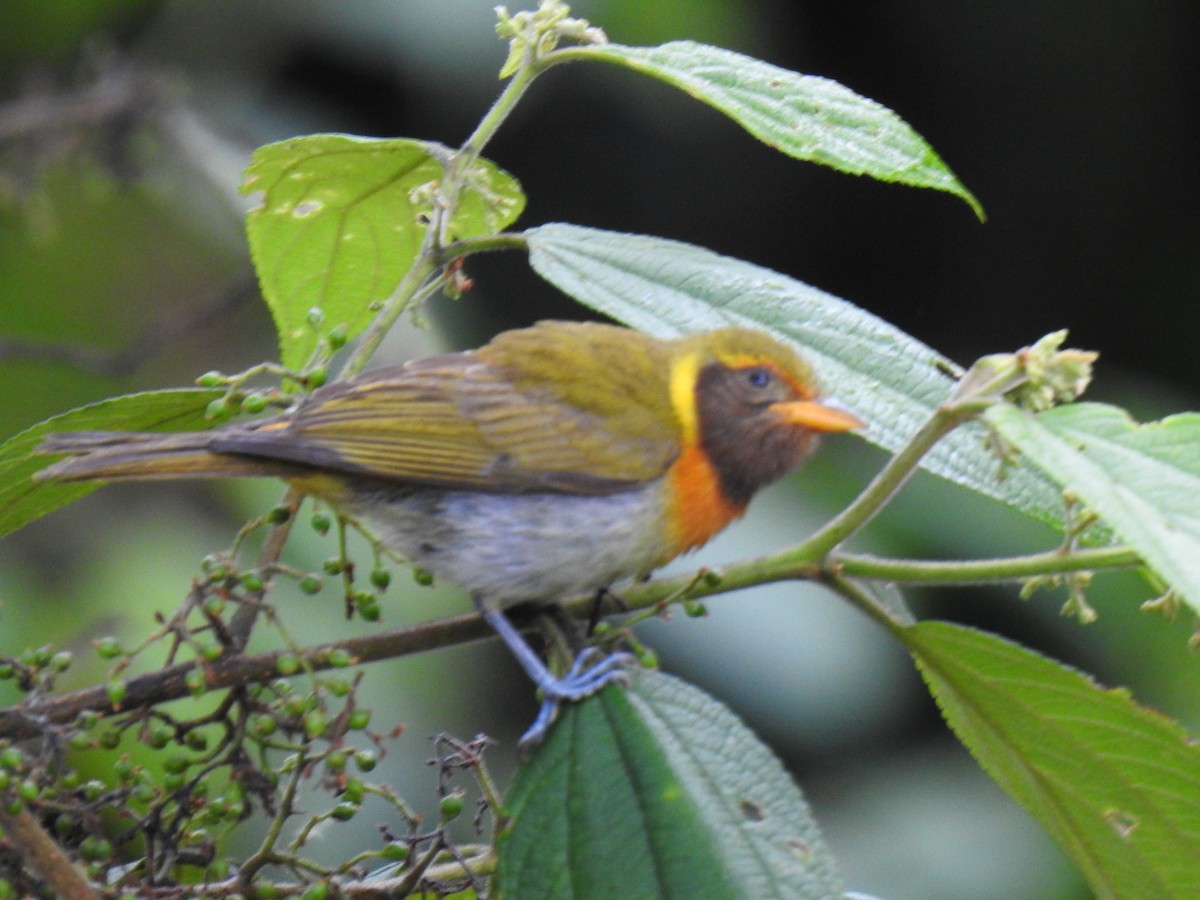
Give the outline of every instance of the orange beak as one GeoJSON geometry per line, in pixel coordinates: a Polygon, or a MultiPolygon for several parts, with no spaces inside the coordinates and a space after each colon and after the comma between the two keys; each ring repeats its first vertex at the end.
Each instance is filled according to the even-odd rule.
{"type": "Polygon", "coordinates": [[[789,401],[772,404],[770,408],[785,421],[791,424],[800,425],[812,430],[822,432],[840,432],[865,427],[866,423],[848,411],[834,404],[815,401],[789,401]]]}

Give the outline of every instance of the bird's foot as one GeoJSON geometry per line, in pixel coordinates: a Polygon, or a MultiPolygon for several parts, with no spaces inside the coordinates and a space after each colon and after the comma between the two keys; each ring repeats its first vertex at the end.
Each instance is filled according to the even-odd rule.
{"type": "Polygon", "coordinates": [[[562,703],[580,701],[592,695],[608,684],[615,683],[629,685],[631,678],[630,669],[638,666],[638,659],[628,652],[617,652],[606,655],[596,647],[584,649],[576,658],[570,670],[562,677],[539,684],[544,699],[534,722],[519,741],[519,750],[524,754],[542,742],[562,703]]]}
{"type": "Polygon", "coordinates": [[[565,675],[557,677],[549,671],[537,654],[532,651],[502,611],[479,604],[480,613],[509,647],[518,661],[541,691],[543,702],[535,721],[519,741],[518,749],[522,754],[541,743],[554,719],[560,704],[579,701],[595,693],[610,683],[628,684],[631,677],[629,670],[638,666],[638,659],[628,652],[616,652],[606,655],[600,648],[590,647],[578,654],[571,667],[565,675]]]}

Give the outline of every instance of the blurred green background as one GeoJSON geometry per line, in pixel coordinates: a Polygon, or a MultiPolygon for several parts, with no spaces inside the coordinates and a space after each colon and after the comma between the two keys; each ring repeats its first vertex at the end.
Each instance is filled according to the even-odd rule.
{"type": "MultiPolygon", "coordinates": [[[[1102,351],[1094,394],[1148,418],[1196,406],[1200,218],[1194,150],[1200,123],[1200,7],[1188,0],[1070,2],[911,0],[890,3],[696,0],[654,4],[600,0],[573,5],[617,41],[640,45],[684,37],[722,45],[803,72],[829,76],[893,108],[931,142],[988,210],[983,226],[954,198],[857,179],[784,159],[687,97],[629,73],[597,66],[563,67],[537,84],[486,154],[522,181],[530,202],[521,224],[562,221],[682,239],[782,271],[868,308],[964,364],[1069,326],[1074,344],[1102,351]]],[[[257,144],[319,130],[461,142],[493,100],[505,48],[494,38],[491,0],[286,0],[64,4],[9,0],[0,6],[0,379],[0,438],[78,404],[132,390],[184,385],[209,368],[234,372],[274,355],[270,320],[258,299],[241,230],[240,170],[257,144]]],[[[709,618],[656,623],[643,632],[669,670],[685,675],[732,705],[789,763],[812,803],[851,888],[898,900],[1087,896],[1043,832],[982,775],[946,731],[905,655],[871,624],[820,591],[786,584],[711,601],[709,618]]],[[[279,499],[275,484],[111,487],[0,542],[0,656],[46,641],[78,650],[105,633],[134,642],[181,601],[202,556],[228,545],[239,524],[279,499]]],[[[1092,597],[1101,621],[1085,628],[1057,616],[1062,597],[1047,592],[1021,604],[1012,590],[949,590],[913,598],[921,611],[1002,632],[1119,685],[1196,729],[1200,719],[1197,659],[1185,649],[1191,623],[1166,624],[1136,611],[1147,588],[1128,575],[1098,579],[1092,597]]],[[[417,805],[432,803],[431,733],[497,736],[494,765],[510,768],[516,735],[533,714],[532,690],[492,642],[371,667],[365,695],[379,730],[405,725],[380,771],[417,805]]],[[[986,501],[920,478],[867,536],[876,551],[941,557],[1002,554],[1052,546],[1054,536],[986,501]]],[[[462,301],[434,300],[426,332],[406,328],[384,347],[387,359],[479,343],[501,328],[583,313],[533,276],[517,254],[471,261],[476,287],[462,301]]],[[[802,474],[761,498],[745,522],[676,569],[757,554],[793,542],[848,499],[882,461],[880,454],[840,437],[802,474]]],[[[317,598],[276,596],[285,623],[302,642],[351,632],[333,587],[317,598]]],[[[389,593],[382,624],[392,627],[467,608],[453,591],[417,589],[401,577],[389,593]]],[[[369,813],[322,836],[331,858],[377,841],[369,813]]],[[[300,528],[288,561],[314,569],[337,548],[300,528]]],[[[73,687],[102,676],[100,665],[72,669],[73,687]]]]}

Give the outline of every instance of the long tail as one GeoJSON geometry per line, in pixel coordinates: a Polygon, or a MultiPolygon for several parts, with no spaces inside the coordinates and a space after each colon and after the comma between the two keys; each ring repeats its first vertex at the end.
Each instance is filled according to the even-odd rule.
{"type": "Polygon", "coordinates": [[[172,434],[83,431],[51,434],[42,443],[38,452],[49,454],[67,454],[68,458],[58,461],[36,473],[36,480],[83,481],[100,480],[146,481],[218,477],[287,476],[302,471],[301,467],[279,461],[211,451],[209,447],[213,434],[206,432],[185,432],[172,434]]]}

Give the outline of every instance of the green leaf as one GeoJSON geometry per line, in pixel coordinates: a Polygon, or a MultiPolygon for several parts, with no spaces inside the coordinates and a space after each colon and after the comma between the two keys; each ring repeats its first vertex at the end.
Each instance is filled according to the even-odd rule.
{"type": "Polygon", "coordinates": [[[1000,638],[949,623],[926,622],[898,632],[909,648],[949,724],[987,772],[1015,799],[1041,822],[1076,863],[1098,897],[1157,900],[1200,897],[1200,749],[1177,723],[1133,703],[1123,690],[1105,690],[1080,673],[1000,638]]]}
{"type": "Polygon", "coordinates": [[[640,672],[628,692],[614,686],[566,710],[535,758],[519,771],[504,805],[512,821],[499,839],[497,877],[503,896],[550,898],[790,898],[830,898],[842,890],[831,859],[799,791],[773,755],[727,709],[696,688],[661,673],[640,672]]]}
{"type": "Polygon", "coordinates": [[[945,191],[964,199],[982,221],[985,215],[979,203],[924,140],[894,112],[830,79],[796,73],[723,48],[680,40],[655,47],[632,47],[613,44],[572,48],[571,57],[585,56],[616,63],[652,76],[674,86],[727,115],[764,143],[794,158],[818,163],[852,174],[864,174],[880,180],[945,191]]]}
{"type": "MultiPolygon", "coordinates": [[[[296,368],[303,365],[317,344],[317,332],[308,322],[310,309],[321,308],[327,327],[343,324],[350,339],[362,331],[376,314],[371,304],[386,300],[416,260],[426,233],[424,218],[431,208],[432,188],[443,180],[449,151],[431,143],[400,139],[383,140],[322,133],[259,147],[246,171],[242,192],[262,194],[262,203],[247,216],[247,234],[262,290],[278,329],[282,363],[296,368]]],[[[450,219],[449,240],[498,232],[517,218],[525,203],[517,181],[490,162],[479,159],[467,174],[458,209],[450,219]]]]}
{"type": "Polygon", "coordinates": [[[1200,414],[1185,413],[1139,427],[1124,410],[1103,404],[1077,403],[1051,409],[1035,415],[1004,403],[990,408],[985,417],[1021,454],[1092,509],[1166,581],[1200,613],[1200,512],[1197,505],[1200,494],[1200,414]]]}
{"type": "Polygon", "coordinates": [[[204,417],[207,404],[223,396],[223,390],[182,389],[133,394],[101,401],[48,419],[18,434],[0,446],[0,536],[7,534],[50,512],[91,492],[100,483],[74,483],[34,482],[31,477],[59,457],[36,453],[44,437],[50,433],[82,430],[171,431],[199,430],[213,425],[204,417]]]}
{"type": "MultiPolygon", "coordinates": [[[[664,338],[733,324],[768,331],[799,346],[813,366],[824,388],[868,423],[865,438],[892,452],[901,447],[951,393],[959,367],[883,320],[843,300],[778,273],[695,246],[659,238],[610,232],[563,224],[549,224],[526,231],[532,266],[538,274],[581,302],[635,328],[664,338]]],[[[921,462],[929,471],[1000,500],[1046,523],[1060,525],[1063,513],[1059,493],[1040,473],[1018,464],[1001,482],[996,461],[984,448],[983,428],[972,424],[955,430],[921,462]]]]}

